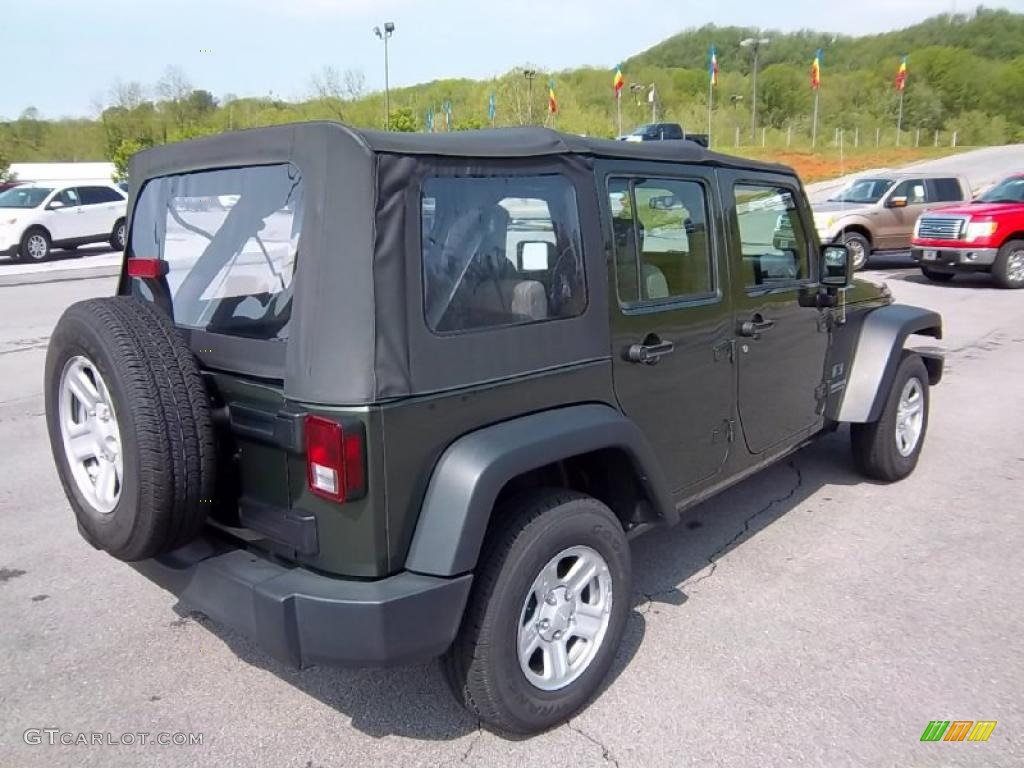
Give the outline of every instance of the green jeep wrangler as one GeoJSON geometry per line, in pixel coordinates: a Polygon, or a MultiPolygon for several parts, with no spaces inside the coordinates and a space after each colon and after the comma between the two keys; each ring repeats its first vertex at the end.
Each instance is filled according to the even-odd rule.
{"type": "Polygon", "coordinates": [[[848,422],[855,463],[866,476],[889,482],[907,476],[918,462],[928,422],[929,389],[943,373],[941,353],[904,347],[910,335],[942,336],[939,314],[893,303],[888,290],[854,280],[845,246],[820,247],[800,181],[790,169],[716,154],[690,142],[632,143],[586,139],[536,128],[425,135],[359,131],[334,123],[307,123],[234,133],[147,150],[133,159],[128,243],[116,297],[82,301],[67,309],[51,336],[46,365],[46,412],[55,463],[83,538],[177,595],[182,603],[253,639],[269,654],[292,665],[409,663],[441,656],[455,693],[479,718],[501,732],[534,733],[563,721],[587,704],[609,672],[633,602],[629,538],[678,521],[680,512],[848,422]],[[793,235],[780,249],[773,240],[781,218],[793,235]]]}

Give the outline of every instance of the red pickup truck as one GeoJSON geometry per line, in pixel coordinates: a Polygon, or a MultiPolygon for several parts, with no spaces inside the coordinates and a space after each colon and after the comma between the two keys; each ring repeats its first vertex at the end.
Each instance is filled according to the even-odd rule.
{"type": "Polygon", "coordinates": [[[912,241],[912,256],[928,279],[938,282],[949,282],[957,272],[990,272],[998,285],[1007,288],[1024,288],[1024,173],[1007,178],[971,202],[932,210],[921,215],[916,224],[912,241]]]}

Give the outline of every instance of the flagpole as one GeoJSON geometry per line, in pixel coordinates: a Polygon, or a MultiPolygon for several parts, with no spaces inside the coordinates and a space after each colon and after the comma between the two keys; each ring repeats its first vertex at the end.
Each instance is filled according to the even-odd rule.
{"type": "Polygon", "coordinates": [[[900,88],[900,95],[896,136],[896,146],[900,146],[900,135],[901,131],[904,100],[904,88],[900,88]]]}
{"type": "Polygon", "coordinates": [[[710,76],[709,78],[709,88],[708,111],[708,145],[710,148],[712,141],[712,126],[713,104],[714,83],[710,76]]]}
{"type": "Polygon", "coordinates": [[[819,95],[819,89],[815,88],[815,93],[812,126],[812,148],[816,147],[816,141],[818,117],[819,95]]]}
{"type": "Polygon", "coordinates": [[[621,101],[621,90],[616,91],[617,117],[618,132],[618,136],[622,136],[622,124],[621,101]]]}

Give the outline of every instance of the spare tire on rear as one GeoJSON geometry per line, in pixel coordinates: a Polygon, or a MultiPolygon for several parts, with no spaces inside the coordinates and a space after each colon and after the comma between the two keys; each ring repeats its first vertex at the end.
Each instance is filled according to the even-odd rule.
{"type": "Polygon", "coordinates": [[[215,439],[207,393],[195,358],[165,313],[132,296],[85,300],[72,305],[62,315],[50,339],[45,368],[45,399],[47,427],[57,471],[85,539],[119,559],[132,562],[174,550],[196,537],[203,525],[215,483],[215,439]]]}

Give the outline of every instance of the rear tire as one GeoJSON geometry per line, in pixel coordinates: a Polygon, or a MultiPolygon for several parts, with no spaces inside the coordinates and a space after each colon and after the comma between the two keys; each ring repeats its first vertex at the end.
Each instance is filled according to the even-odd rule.
{"type": "Polygon", "coordinates": [[[48,258],[52,249],[52,242],[49,233],[41,227],[34,227],[26,231],[23,236],[19,248],[19,254],[22,261],[33,262],[42,262],[48,258]]]}
{"type": "Polygon", "coordinates": [[[608,674],[624,630],[631,602],[631,568],[629,546],[619,521],[607,506],[588,496],[565,490],[542,490],[520,497],[494,512],[495,525],[484,546],[460,633],[442,662],[454,694],[478,718],[499,731],[518,734],[535,734],[567,720],[591,700],[608,674]],[[592,572],[597,574],[578,589],[577,575],[592,572]],[[583,639],[586,631],[594,640],[583,639]]]}
{"type": "Polygon", "coordinates": [[[952,272],[946,272],[936,271],[928,267],[921,266],[921,272],[928,280],[939,283],[947,283],[953,280],[956,275],[952,272]]]}
{"type": "Polygon", "coordinates": [[[66,309],[52,335],[47,354],[45,385],[46,417],[52,452],[63,487],[86,540],[121,560],[132,561],[145,559],[179,548],[200,533],[211,501],[216,474],[214,434],[205,387],[196,361],[166,315],[144,302],[128,296],[81,301],[66,309]],[[111,461],[119,468],[109,486],[105,480],[111,461]]]}
{"type": "Polygon", "coordinates": [[[1024,240],[1012,240],[1004,244],[999,250],[992,268],[992,274],[995,281],[1001,288],[1014,289],[1024,288],[1024,240]]]}
{"type": "Polygon", "coordinates": [[[870,241],[863,235],[858,232],[845,232],[842,236],[841,241],[849,250],[853,265],[853,270],[858,271],[866,267],[870,258],[872,249],[870,241]]]}
{"type": "Polygon", "coordinates": [[[115,224],[108,242],[113,250],[124,252],[126,243],[126,223],[124,219],[120,219],[115,224]]]}
{"type": "Polygon", "coordinates": [[[859,471],[868,477],[886,482],[898,481],[910,475],[917,465],[927,432],[929,409],[929,380],[926,366],[917,354],[906,352],[898,368],[880,418],[876,422],[851,425],[851,436],[854,461],[859,471]]]}

